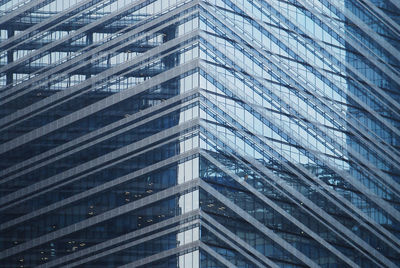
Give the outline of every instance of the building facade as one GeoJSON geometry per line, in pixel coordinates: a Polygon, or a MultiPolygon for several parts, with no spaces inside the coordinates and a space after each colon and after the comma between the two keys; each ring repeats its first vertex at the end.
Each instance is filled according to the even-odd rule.
{"type": "Polygon", "coordinates": [[[400,267],[400,2],[395,0],[12,0],[0,0],[0,267],[400,267]]]}

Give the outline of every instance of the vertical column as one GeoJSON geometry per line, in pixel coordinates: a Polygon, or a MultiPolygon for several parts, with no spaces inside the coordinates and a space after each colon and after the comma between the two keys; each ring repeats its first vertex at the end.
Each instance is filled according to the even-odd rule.
{"type": "MultiPolygon", "coordinates": [[[[87,35],[87,42],[86,42],[89,47],[92,43],[93,45],[93,32],[88,32],[87,35]]],[[[88,75],[87,73],[85,77],[87,79],[91,77],[91,72],[90,74],[91,69],[92,65],[90,63],[88,66],[88,73],[89,71],[88,75]]],[[[89,61],[91,58],[90,56],[89,61]]]]}
{"type": "MultiPolygon", "coordinates": [[[[13,72],[14,71],[10,70],[6,72],[6,85],[12,84],[13,82],[13,72]]],[[[11,63],[14,60],[13,55],[13,50],[9,50],[8,52],[7,50],[7,64],[11,63]]],[[[7,32],[7,37],[8,39],[14,36],[14,32],[15,33],[13,29],[8,29],[7,32]]]]}

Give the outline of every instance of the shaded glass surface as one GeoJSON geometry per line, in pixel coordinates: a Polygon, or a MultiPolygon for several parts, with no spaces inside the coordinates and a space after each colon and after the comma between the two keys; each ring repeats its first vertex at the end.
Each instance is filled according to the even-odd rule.
{"type": "Polygon", "coordinates": [[[400,4],[393,0],[339,0],[284,1],[260,0],[108,0],[40,0],[36,1],[0,0],[0,267],[344,267],[400,267],[400,178],[400,4]]]}

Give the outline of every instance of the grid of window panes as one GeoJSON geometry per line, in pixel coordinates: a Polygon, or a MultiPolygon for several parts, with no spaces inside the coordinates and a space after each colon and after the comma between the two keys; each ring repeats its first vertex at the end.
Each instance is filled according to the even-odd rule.
{"type": "Polygon", "coordinates": [[[172,267],[183,264],[193,268],[199,265],[199,221],[198,210],[199,196],[198,173],[199,168],[198,135],[198,65],[198,8],[193,1],[128,1],[124,0],[96,1],[0,1],[1,48],[0,57],[1,170],[0,191],[1,215],[0,234],[0,267],[76,267],[115,267],[123,265],[156,265],[157,261],[172,267]]]}
{"type": "Polygon", "coordinates": [[[201,4],[200,23],[200,58],[205,60],[200,63],[200,117],[206,121],[201,126],[200,145],[205,151],[200,162],[200,176],[207,184],[200,193],[200,202],[202,210],[227,229],[219,232],[231,232],[231,242],[239,238],[249,249],[241,253],[230,244],[208,230],[202,231],[202,238],[214,244],[214,249],[235,265],[246,267],[262,265],[271,266],[270,262],[286,267],[310,266],[335,267],[394,267],[400,265],[399,162],[399,70],[399,7],[391,1],[278,1],[214,0],[201,4]],[[256,251],[268,258],[262,260],[256,251]]]}
{"type": "Polygon", "coordinates": [[[400,3],[394,0],[84,0],[0,0],[0,267],[393,267],[400,266],[400,92],[400,3]]]}

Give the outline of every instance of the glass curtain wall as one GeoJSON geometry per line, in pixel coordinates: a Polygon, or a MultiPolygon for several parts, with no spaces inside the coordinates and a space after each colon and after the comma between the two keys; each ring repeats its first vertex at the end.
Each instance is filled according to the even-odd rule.
{"type": "Polygon", "coordinates": [[[394,0],[122,0],[42,0],[32,1],[0,0],[0,267],[395,267],[400,266],[400,120],[400,5],[394,0]]]}

